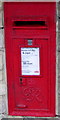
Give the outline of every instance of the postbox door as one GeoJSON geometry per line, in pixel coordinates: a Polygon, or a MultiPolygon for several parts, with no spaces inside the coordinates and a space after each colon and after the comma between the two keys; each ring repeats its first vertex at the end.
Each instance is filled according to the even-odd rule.
{"type": "Polygon", "coordinates": [[[46,112],[51,112],[49,111],[50,109],[50,100],[51,102],[50,96],[51,92],[50,94],[50,72],[49,74],[50,68],[50,56],[48,56],[50,53],[50,45],[49,40],[50,42],[49,38],[35,38],[31,39],[30,37],[30,39],[24,38],[26,39],[19,38],[21,39],[13,39],[13,51],[14,57],[13,55],[14,71],[14,86],[15,100],[15,104],[16,110],[19,110],[21,115],[25,115],[25,111],[28,111],[32,112],[29,114],[29,112],[28,113],[28,115],[33,115],[34,115],[36,111],[38,116],[38,111],[39,113],[40,114],[46,112]],[[32,40],[30,42],[32,41],[32,45],[28,45],[28,40],[32,40]]]}

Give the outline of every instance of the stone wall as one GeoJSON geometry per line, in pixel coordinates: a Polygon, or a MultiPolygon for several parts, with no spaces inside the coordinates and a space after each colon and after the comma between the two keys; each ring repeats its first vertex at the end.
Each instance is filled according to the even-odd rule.
{"type": "Polygon", "coordinates": [[[7,103],[7,87],[6,74],[5,60],[5,52],[4,39],[4,32],[3,19],[3,3],[0,2],[0,119],[3,115],[4,117],[4,114],[7,114],[7,105],[6,107],[7,103]]]}

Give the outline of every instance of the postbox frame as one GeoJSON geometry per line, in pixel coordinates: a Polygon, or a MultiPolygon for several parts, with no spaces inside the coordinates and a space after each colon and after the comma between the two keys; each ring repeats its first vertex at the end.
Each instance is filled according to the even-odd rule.
{"type": "MultiPolygon", "coordinates": [[[[9,52],[8,50],[11,46],[7,45],[7,43],[8,42],[7,39],[8,39],[8,35],[7,35],[7,27],[6,26],[7,23],[5,23],[5,35],[6,37],[5,38],[6,38],[5,45],[6,45],[6,54],[7,56],[6,56],[6,59],[8,59],[8,54],[9,54],[9,52]]],[[[13,109],[12,106],[10,107],[11,104],[13,104],[14,107],[14,95],[12,97],[13,98],[13,101],[12,102],[9,100],[10,98],[11,97],[10,94],[12,94],[13,90],[12,88],[10,89],[9,83],[12,84],[8,81],[8,89],[10,89],[11,91],[8,90],[9,91],[8,98],[9,98],[8,100],[8,103],[9,103],[9,110],[10,108],[13,109]]],[[[56,53],[56,43],[52,43],[53,46],[54,46],[54,53],[56,53]]],[[[9,68],[11,67],[8,64],[9,64],[9,61],[7,61],[7,68],[9,72],[9,68]]],[[[47,114],[44,115],[44,113],[42,114],[42,116],[49,116],[47,114]]],[[[16,114],[16,112],[15,113],[13,112],[12,115],[15,115],[16,114]]],[[[8,76],[10,76],[10,75],[7,75],[7,79],[8,79],[8,76]]],[[[38,116],[40,116],[40,114],[37,114],[38,116]]],[[[13,60],[10,57],[9,59],[13,60]]],[[[53,116],[51,113],[50,116],[53,116]]],[[[55,95],[55,91],[54,91],[54,95],[55,95]]],[[[10,29],[11,29],[11,26],[10,26],[10,29]]],[[[55,59],[55,62],[56,62],[56,59],[55,59]]],[[[34,46],[32,46],[33,48],[34,46]]],[[[18,116],[19,114],[17,114],[18,116]]],[[[30,115],[28,115],[29,117],[30,115]]],[[[12,45],[12,42],[11,45],[12,45]]],[[[51,81],[51,82],[53,82],[51,81]]],[[[55,107],[55,105],[54,106],[55,107]]],[[[32,116],[32,114],[31,115],[32,116]]],[[[5,11],[6,12],[6,11],[5,11]]],[[[6,14],[6,13],[5,14],[6,14]]],[[[51,38],[50,38],[51,39],[51,38]]],[[[55,87],[55,86],[54,86],[55,87]]],[[[55,89],[55,88],[54,88],[55,89]]],[[[55,97],[54,97],[55,98],[55,97]]]]}

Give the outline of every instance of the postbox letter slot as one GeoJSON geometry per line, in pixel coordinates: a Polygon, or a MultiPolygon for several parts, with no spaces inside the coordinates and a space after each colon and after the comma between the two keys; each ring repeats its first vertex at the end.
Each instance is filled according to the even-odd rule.
{"type": "Polygon", "coordinates": [[[16,27],[41,27],[39,26],[43,27],[47,27],[47,22],[45,21],[14,21],[13,26],[16,27]]]}

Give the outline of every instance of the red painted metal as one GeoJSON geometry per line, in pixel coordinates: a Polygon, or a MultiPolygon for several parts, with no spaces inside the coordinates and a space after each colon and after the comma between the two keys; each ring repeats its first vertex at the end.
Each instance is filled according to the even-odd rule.
{"type": "Polygon", "coordinates": [[[56,95],[55,97],[56,91],[56,85],[55,87],[56,81],[56,18],[55,20],[56,14],[56,3],[54,2],[5,2],[4,5],[4,19],[5,25],[4,23],[5,33],[5,39],[6,53],[6,57],[7,75],[8,95],[8,111],[9,115],[28,116],[50,117],[54,117],[55,115],[55,111],[56,109],[55,104],[56,95]],[[35,71],[36,75],[33,74],[29,75],[22,75],[22,56],[21,49],[23,49],[24,48],[35,48],[39,49],[39,61],[40,73],[41,74],[37,75],[38,71],[35,71]],[[28,43],[28,40],[32,40],[30,42],[32,41],[32,43],[28,43]]]}

